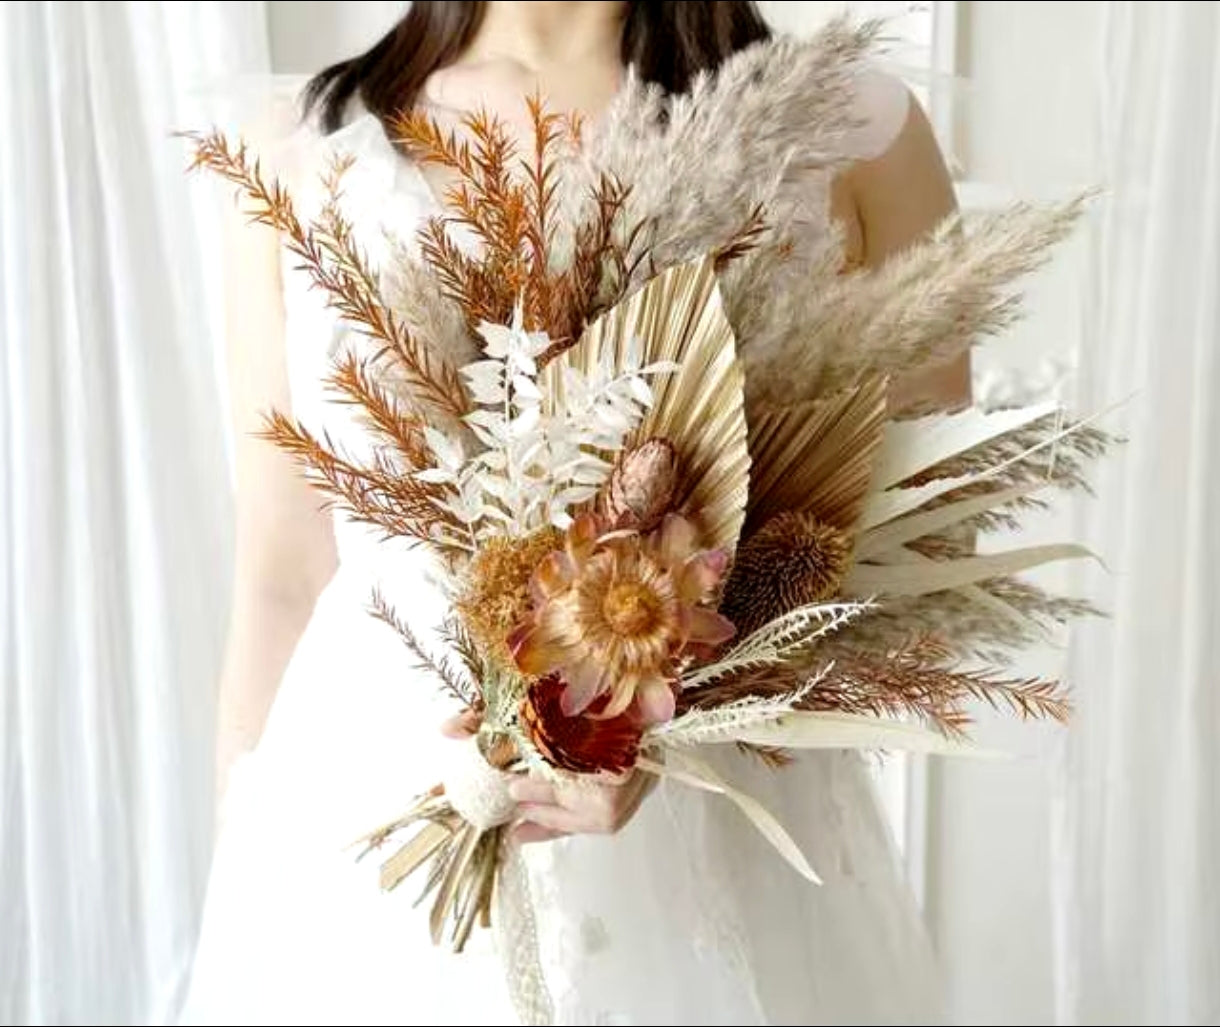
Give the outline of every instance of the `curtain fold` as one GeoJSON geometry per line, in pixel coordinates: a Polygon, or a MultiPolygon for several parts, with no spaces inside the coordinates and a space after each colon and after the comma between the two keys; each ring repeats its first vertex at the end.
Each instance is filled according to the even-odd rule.
{"type": "Polygon", "coordinates": [[[1113,617],[1076,632],[1071,671],[1081,706],[1063,777],[1058,939],[1059,1017],[1065,1023],[1220,1023],[1220,600],[1220,143],[1220,11],[1214,3],[1127,3],[1106,3],[1103,99],[1106,181],[1110,194],[1096,241],[1094,302],[1082,368],[1085,410],[1130,397],[1123,419],[1129,443],[1102,471],[1097,500],[1081,506],[1082,533],[1111,566],[1109,576],[1090,582],[1113,617]]]}
{"type": "Polygon", "coordinates": [[[0,231],[0,466],[0,1021],[10,1023],[162,1022],[172,1017],[188,971],[211,848],[213,703],[227,603],[231,515],[216,343],[219,316],[208,225],[184,175],[186,151],[171,131],[201,125],[208,91],[231,74],[266,72],[267,50],[262,3],[64,3],[0,5],[0,231]]]}

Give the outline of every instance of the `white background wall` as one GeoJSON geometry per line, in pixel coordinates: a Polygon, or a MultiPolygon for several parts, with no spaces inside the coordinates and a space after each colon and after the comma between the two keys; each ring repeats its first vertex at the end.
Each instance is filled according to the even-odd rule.
{"type": "MultiPolygon", "coordinates": [[[[948,970],[954,1021],[977,1024],[1051,1023],[1054,1017],[1051,869],[1055,786],[1061,733],[999,719],[982,724],[982,738],[1017,755],[1012,761],[931,766],[927,772],[926,912],[948,970]]],[[[957,32],[955,69],[964,79],[954,91],[956,119],[951,144],[971,198],[1012,195],[1040,198],[1061,196],[1095,182],[1097,165],[1096,108],[1099,101],[1099,12],[1090,2],[977,2],[951,5],[957,32]]],[[[401,13],[405,3],[273,2],[268,5],[272,52],[277,72],[307,73],[369,46],[401,13]]],[[[1031,294],[1031,316],[1001,356],[1036,377],[1048,363],[1068,360],[1079,340],[1088,234],[1066,248],[1056,266],[1039,278],[1031,294]]],[[[788,31],[807,31],[846,5],[828,2],[761,3],[774,25],[788,31]]],[[[1050,649],[1030,659],[1033,669],[1054,674],[1061,668],[1061,655],[1050,649]]],[[[910,4],[847,4],[872,13],[891,13],[910,4]]],[[[1000,355],[984,353],[977,364],[984,379],[1000,355]]]]}

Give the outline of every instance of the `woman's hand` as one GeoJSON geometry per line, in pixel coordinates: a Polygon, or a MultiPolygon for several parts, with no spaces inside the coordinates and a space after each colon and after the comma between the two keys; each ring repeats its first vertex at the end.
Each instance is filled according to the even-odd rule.
{"type": "MultiPolygon", "coordinates": [[[[512,832],[514,840],[522,844],[546,841],[570,834],[614,834],[627,824],[656,783],[655,775],[637,771],[625,775],[590,777],[557,785],[524,775],[510,785],[510,795],[519,805],[519,819],[512,832]]],[[[457,740],[465,739],[476,733],[481,722],[481,713],[467,709],[441,725],[444,736],[457,740]]]]}
{"type": "Polygon", "coordinates": [[[585,779],[555,784],[535,778],[523,777],[510,784],[510,794],[519,804],[519,822],[513,830],[513,838],[520,843],[540,842],[571,834],[615,834],[630,820],[655,784],[656,776],[636,770],[624,775],[585,779]]]}

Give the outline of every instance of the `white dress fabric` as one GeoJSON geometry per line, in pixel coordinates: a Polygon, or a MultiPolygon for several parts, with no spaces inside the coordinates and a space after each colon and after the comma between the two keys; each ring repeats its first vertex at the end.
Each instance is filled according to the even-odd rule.
{"type": "MultiPolygon", "coordinates": [[[[415,627],[436,623],[442,606],[424,555],[388,545],[340,519],[336,523],[342,567],[321,597],[278,692],[263,739],[235,773],[216,852],[186,1023],[272,1023],[451,1024],[516,1022],[492,938],[482,931],[459,957],[432,946],[415,879],[388,896],[378,890],[376,858],[357,865],[350,844],[361,834],[401,813],[415,796],[434,785],[454,743],[441,738],[437,725],[455,708],[421,672],[393,633],[366,613],[375,583],[415,627]]],[[[558,1024],[930,1023],[938,1020],[939,981],[931,947],[906,883],[863,756],[818,752],[777,773],[730,749],[712,756],[720,773],[763,802],[784,823],[825,880],[821,887],[805,883],[727,800],[663,781],[619,836],[568,838],[526,849],[542,964],[558,1024]]],[[[367,114],[327,140],[326,147],[356,158],[345,184],[346,211],[374,259],[384,253],[384,228],[406,238],[435,205],[421,174],[391,147],[378,121],[367,114]]],[[[286,284],[287,335],[295,414],[357,456],[367,443],[350,410],[329,401],[322,379],[347,333],[291,275],[286,284]]]]}

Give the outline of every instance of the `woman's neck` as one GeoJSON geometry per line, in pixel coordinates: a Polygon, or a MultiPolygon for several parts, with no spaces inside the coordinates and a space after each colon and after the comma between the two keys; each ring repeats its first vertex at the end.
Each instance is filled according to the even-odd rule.
{"type": "Polygon", "coordinates": [[[620,45],[625,8],[625,3],[588,0],[583,2],[509,2],[489,2],[481,25],[464,58],[470,62],[508,58],[539,74],[544,74],[549,68],[588,62],[597,66],[620,61],[620,45]]]}

